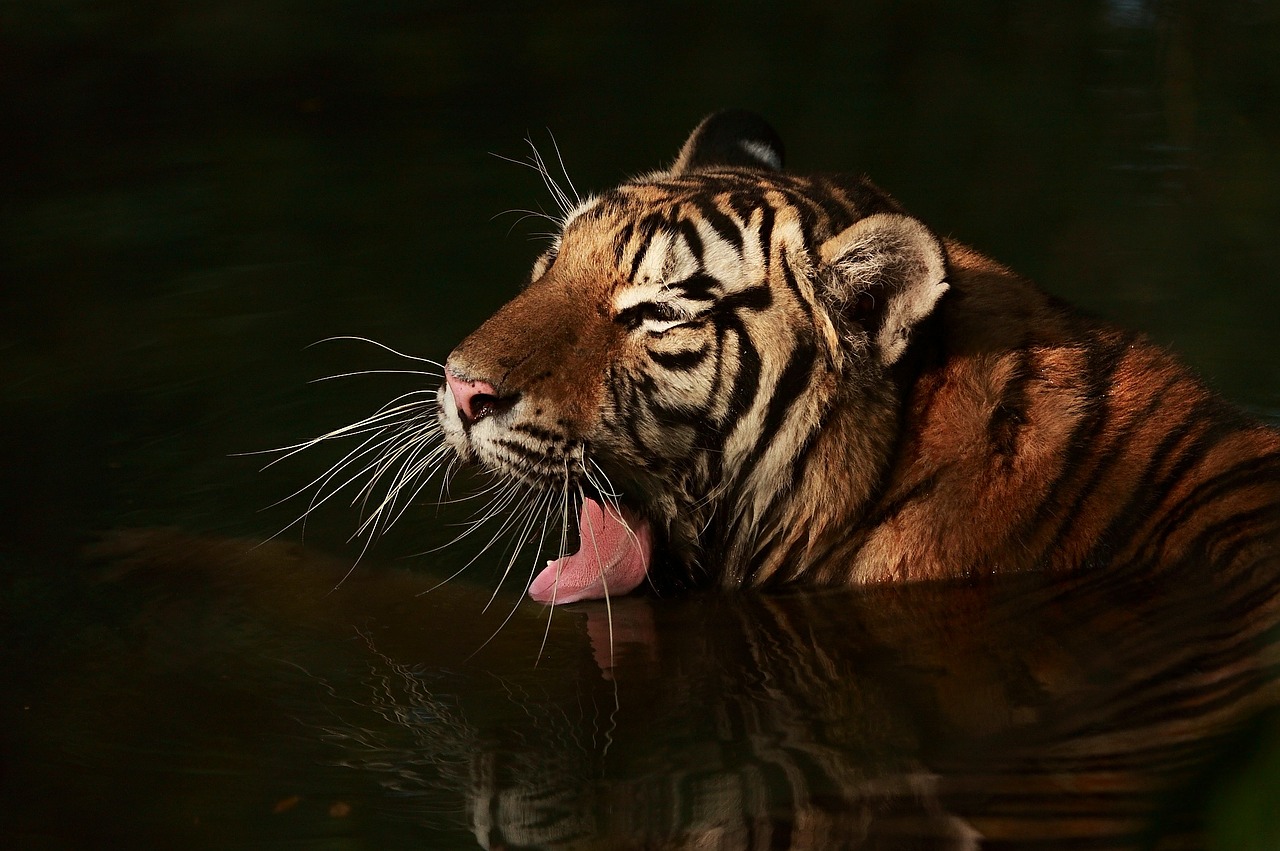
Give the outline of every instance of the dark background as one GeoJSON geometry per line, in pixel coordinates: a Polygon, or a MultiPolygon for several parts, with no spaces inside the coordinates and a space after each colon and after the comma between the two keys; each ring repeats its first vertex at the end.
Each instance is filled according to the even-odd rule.
{"type": "MultiPolygon", "coordinates": [[[[1273,420],[1280,412],[1280,9],[1256,0],[1025,2],[468,3],[382,0],[0,0],[0,586],[5,611],[54,647],[65,613],[57,587],[77,570],[79,548],[105,530],[165,526],[221,536],[265,537],[289,524],[300,504],[268,507],[319,473],[332,458],[320,450],[259,473],[263,459],[234,456],[305,439],[365,415],[415,381],[400,375],[308,384],[324,374],[402,365],[371,347],[315,340],[355,334],[438,359],[515,290],[537,252],[537,224],[505,211],[554,207],[535,173],[490,155],[525,158],[528,136],[550,157],[553,133],[573,181],[584,192],[670,162],[688,132],[704,114],[723,107],[753,108],[776,124],[795,170],[864,171],[936,229],[975,245],[1066,298],[1169,343],[1230,398],[1273,420]]],[[[308,542],[350,562],[356,511],[337,505],[308,524],[308,542]]],[[[406,524],[376,551],[390,560],[443,538],[430,521],[406,524]]],[[[1242,791],[1237,806],[1248,809],[1266,780],[1242,791]]]]}

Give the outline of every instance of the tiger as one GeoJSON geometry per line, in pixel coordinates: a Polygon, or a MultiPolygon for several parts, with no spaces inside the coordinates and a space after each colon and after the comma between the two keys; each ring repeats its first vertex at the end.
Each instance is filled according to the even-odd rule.
{"type": "Polygon", "coordinates": [[[764,118],[737,110],[715,113],[696,126],[671,165],[585,199],[568,196],[550,248],[538,258],[523,289],[451,351],[435,397],[437,425],[450,458],[547,496],[542,504],[578,513],[578,549],[529,574],[528,597],[552,605],[625,594],[648,584],[659,592],[965,580],[1024,571],[1167,570],[1195,564],[1223,573],[1274,569],[1280,507],[1280,433],[1225,402],[1170,353],[1143,336],[1088,316],[1008,268],[925,224],[863,175],[787,173],[782,140],[764,118]]]}

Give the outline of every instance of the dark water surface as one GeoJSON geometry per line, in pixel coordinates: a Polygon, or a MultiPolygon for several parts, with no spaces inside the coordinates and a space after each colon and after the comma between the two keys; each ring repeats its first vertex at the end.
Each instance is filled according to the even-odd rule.
{"type": "Polygon", "coordinates": [[[321,473],[336,456],[317,449],[269,469],[236,453],[292,443],[363,416],[419,379],[393,374],[307,384],[330,373],[402,367],[404,362],[359,343],[308,344],[353,334],[436,359],[514,292],[538,249],[535,224],[503,211],[552,207],[535,174],[488,155],[524,157],[526,133],[548,152],[550,127],[582,191],[668,162],[699,117],[724,105],[755,108],[776,123],[796,170],[864,170],[938,230],[973,244],[1073,301],[1171,344],[1227,396],[1274,422],[1280,415],[1280,12],[1270,3],[699,4],[494,6],[434,2],[0,2],[0,432],[6,457],[0,494],[0,839],[6,847],[698,848],[987,847],[1280,847],[1280,770],[1275,583],[1264,579],[1082,577],[1069,583],[1026,577],[982,585],[663,600],[639,598],[559,609],[551,619],[509,580],[486,609],[506,557],[487,553],[455,581],[424,595],[477,552],[472,543],[417,556],[452,539],[466,507],[416,507],[356,565],[358,509],[334,502],[267,544],[253,546],[296,519],[306,502],[267,507],[321,473]]]}

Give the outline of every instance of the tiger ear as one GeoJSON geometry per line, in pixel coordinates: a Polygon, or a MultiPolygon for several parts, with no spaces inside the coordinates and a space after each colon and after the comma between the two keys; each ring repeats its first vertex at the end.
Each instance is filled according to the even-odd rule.
{"type": "Polygon", "coordinates": [[[686,141],[668,175],[674,176],[717,167],[746,168],[779,171],[783,168],[785,150],[780,136],[763,118],[746,110],[727,110],[712,114],[697,126],[686,141]]]}
{"type": "Polygon", "coordinates": [[[873,341],[881,362],[886,366],[896,363],[906,349],[912,330],[932,313],[938,301],[948,288],[945,254],[940,240],[919,220],[899,214],[879,213],[862,219],[823,244],[820,253],[828,295],[837,311],[861,325],[873,341]]]}

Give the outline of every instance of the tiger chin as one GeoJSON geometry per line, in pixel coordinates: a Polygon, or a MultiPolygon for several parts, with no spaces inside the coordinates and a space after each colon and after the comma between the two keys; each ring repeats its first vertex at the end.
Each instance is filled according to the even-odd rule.
{"type": "Polygon", "coordinates": [[[779,135],[758,116],[733,110],[710,116],[695,129],[671,165],[568,207],[551,249],[538,260],[525,288],[451,352],[436,402],[444,440],[460,459],[535,489],[560,492],[578,515],[579,550],[546,563],[527,590],[538,602],[563,603],[653,588],[776,586],[788,583],[830,586],[972,577],[1026,570],[1137,569],[1274,570],[1280,498],[1280,435],[1221,401],[1169,354],[1138,335],[1089,319],[982,254],[931,230],[863,176],[787,174],[779,135]]]}

